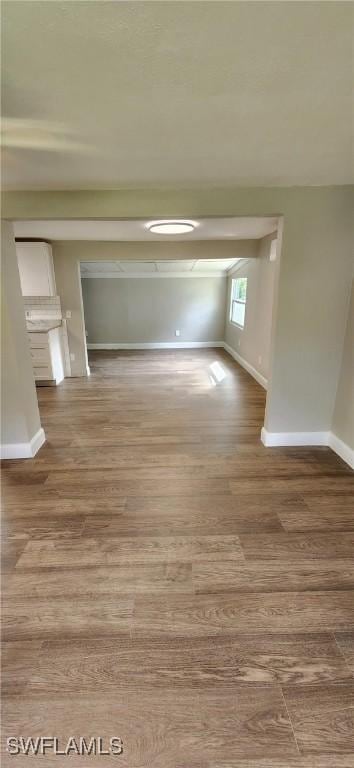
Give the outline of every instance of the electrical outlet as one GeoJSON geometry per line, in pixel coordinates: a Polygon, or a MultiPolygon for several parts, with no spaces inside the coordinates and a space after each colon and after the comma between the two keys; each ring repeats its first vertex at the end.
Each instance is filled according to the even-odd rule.
{"type": "Polygon", "coordinates": [[[261,364],[262,362],[262,356],[260,356],[262,355],[258,356],[258,364],[261,364]]]}
{"type": "Polygon", "coordinates": [[[242,346],[241,345],[241,342],[239,338],[238,340],[238,347],[242,346]]]}
{"type": "Polygon", "coordinates": [[[175,336],[178,337],[180,336],[180,331],[181,330],[177,329],[175,331],[175,336]]]}
{"type": "Polygon", "coordinates": [[[71,319],[72,315],[72,314],[71,310],[66,310],[65,315],[66,319],[71,319]]]}
{"type": "Polygon", "coordinates": [[[75,355],[74,353],[70,353],[70,359],[71,361],[75,361],[75,355]]]}

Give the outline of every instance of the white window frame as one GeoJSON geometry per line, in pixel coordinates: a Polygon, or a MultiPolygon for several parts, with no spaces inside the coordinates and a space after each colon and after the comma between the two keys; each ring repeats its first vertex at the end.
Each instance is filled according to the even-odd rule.
{"type": "Polygon", "coordinates": [[[230,323],[241,329],[243,329],[245,325],[245,320],[247,297],[247,284],[248,280],[247,277],[236,277],[232,278],[231,287],[230,311],[230,315],[229,319],[230,323]],[[237,283],[241,280],[246,280],[246,294],[244,299],[235,298],[237,291],[237,283]],[[235,321],[233,318],[235,304],[241,305],[244,307],[243,318],[243,323],[235,321]]]}

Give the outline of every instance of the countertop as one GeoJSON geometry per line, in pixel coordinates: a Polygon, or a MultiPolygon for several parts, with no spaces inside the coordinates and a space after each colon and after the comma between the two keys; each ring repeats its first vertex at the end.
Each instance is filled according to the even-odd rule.
{"type": "Polygon", "coordinates": [[[39,320],[34,321],[28,320],[26,323],[27,330],[29,333],[40,332],[48,332],[53,329],[61,326],[63,322],[59,319],[55,320],[39,320]]]}

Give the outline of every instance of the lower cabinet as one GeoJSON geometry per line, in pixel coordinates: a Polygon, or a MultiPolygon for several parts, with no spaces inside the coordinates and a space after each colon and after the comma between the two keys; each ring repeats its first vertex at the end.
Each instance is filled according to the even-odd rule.
{"type": "Polygon", "coordinates": [[[29,333],[31,356],[35,379],[37,381],[50,381],[58,384],[64,379],[64,368],[61,341],[60,328],[55,328],[49,331],[29,333]]]}

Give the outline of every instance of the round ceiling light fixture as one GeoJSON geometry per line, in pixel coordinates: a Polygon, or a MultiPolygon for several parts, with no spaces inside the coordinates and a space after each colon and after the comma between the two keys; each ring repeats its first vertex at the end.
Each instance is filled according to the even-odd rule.
{"type": "Polygon", "coordinates": [[[198,225],[197,222],[189,220],[161,220],[149,222],[146,226],[148,230],[152,233],[156,234],[167,235],[177,235],[189,233],[193,231],[198,225]]]}

